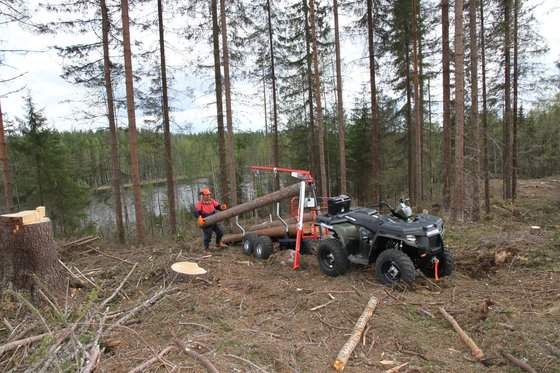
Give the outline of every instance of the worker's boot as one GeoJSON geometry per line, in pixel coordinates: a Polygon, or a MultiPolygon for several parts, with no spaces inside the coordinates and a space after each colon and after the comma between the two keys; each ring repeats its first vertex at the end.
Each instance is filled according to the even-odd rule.
{"type": "Polygon", "coordinates": [[[226,245],[220,242],[221,243],[217,243],[216,246],[217,248],[222,249],[227,247],[226,245]]]}

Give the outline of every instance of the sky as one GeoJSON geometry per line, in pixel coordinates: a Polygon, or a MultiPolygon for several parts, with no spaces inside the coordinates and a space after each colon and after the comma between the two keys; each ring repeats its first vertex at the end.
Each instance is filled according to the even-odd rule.
{"type": "MultiPolygon", "coordinates": [[[[33,52],[5,54],[4,66],[0,66],[0,78],[22,75],[14,81],[2,84],[0,88],[0,99],[5,122],[24,117],[24,98],[29,90],[37,108],[42,109],[50,125],[58,130],[84,130],[108,127],[103,119],[96,120],[80,121],[81,100],[85,98],[85,90],[69,83],[60,77],[62,60],[49,46],[62,42],[51,35],[37,36],[21,29],[16,25],[0,25],[0,49],[8,50],[24,48],[33,52]],[[23,89],[18,92],[12,92],[19,89],[23,89]]],[[[207,93],[201,82],[190,79],[188,83],[194,90],[193,97],[180,96],[171,105],[179,109],[171,114],[178,125],[171,131],[178,131],[191,123],[193,132],[212,130],[215,126],[215,107],[211,106],[215,99],[214,95],[207,93]]],[[[539,24],[538,28],[541,35],[547,40],[550,51],[542,60],[551,71],[555,71],[554,62],[560,60],[560,34],[557,30],[557,24],[560,19],[560,6],[557,0],[529,0],[535,4],[539,4],[535,12],[539,24]]],[[[234,102],[234,115],[235,129],[245,131],[264,130],[264,108],[260,99],[254,101],[234,102]]],[[[362,84],[368,82],[367,73],[355,74],[349,67],[344,75],[345,103],[346,108],[353,100],[352,95],[359,91],[362,84]]],[[[359,57],[362,52],[361,48],[354,46],[343,47],[343,60],[348,62],[359,57]]],[[[257,94],[260,87],[235,85],[236,90],[257,94]]],[[[119,126],[127,126],[126,118],[119,118],[119,126]]],[[[67,35],[63,42],[79,41],[67,35]]],[[[142,127],[142,118],[137,118],[137,126],[142,127]]],[[[168,59],[173,63],[173,56],[168,53],[168,59]]]]}

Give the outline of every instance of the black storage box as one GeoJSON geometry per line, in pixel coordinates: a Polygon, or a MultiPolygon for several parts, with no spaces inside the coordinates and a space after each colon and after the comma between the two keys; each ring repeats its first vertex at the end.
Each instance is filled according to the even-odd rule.
{"type": "Polygon", "coordinates": [[[341,195],[336,197],[332,197],[328,199],[328,215],[334,215],[345,212],[348,212],[350,209],[351,198],[346,195],[341,195]]]}

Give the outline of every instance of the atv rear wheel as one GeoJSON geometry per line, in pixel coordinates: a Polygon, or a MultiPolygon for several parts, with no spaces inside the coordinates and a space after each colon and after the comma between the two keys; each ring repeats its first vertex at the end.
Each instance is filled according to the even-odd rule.
{"type": "Polygon", "coordinates": [[[259,236],[255,241],[253,253],[256,258],[261,259],[268,259],[273,251],[273,246],[271,238],[267,236],[259,236]]]}
{"type": "MultiPolygon", "coordinates": [[[[443,250],[443,251],[435,257],[439,260],[438,267],[438,277],[443,277],[451,275],[454,269],[454,260],[451,252],[447,250],[443,250]]],[[[431,278],[435,278],[435,264],[431,257],[419,263],[419,268],[424,275],[431,278]]]]}
{"type": "Polygon", "coordinates": [[[386,249],[379,254],[375,264],[377,277],[380,282],[387,286],[396,287],[405,285],[405,287],[412,286],[415,279],[415,269],[412,260],[402,251],[395,249],[386,249]]]}
{"type": "Polygon", "coordinates": [[[249,233],[244,236],[242,241],[243,253],[246,255],[250,256],[253,252],[255,242],[257,238],[256,234],[250,233],[249,233]]]}
{"type": "Polygon", "coordinates": [[[321,241],[318,247],[317,254],[318,261],[322,270],[329,276],[337,276],[343,274],[347,271],[348,265],[347,253],[338,240],[334,239],[326,239],[321,241]]]}

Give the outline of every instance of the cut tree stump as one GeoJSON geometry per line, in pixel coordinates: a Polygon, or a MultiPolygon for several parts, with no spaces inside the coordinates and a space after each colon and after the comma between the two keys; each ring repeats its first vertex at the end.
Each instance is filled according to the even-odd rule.
{"type": "Polygon", "coordinates": [[[0,286],[4,288],[27,289],[34,293],[36,286],[34,276],[51,290],[63,290],[65,283],[55,244],[52,223],[49,218],[45,216],[45,207],[39,207],[35,210],[31,210],[10,214],[0,215],[0,263],[0,286]]]}
{"type": "Polygon", "coordinates": [[[193,280],[198,279],[205,281],[208,281],[208,271],[200,267],[199,267],[197,263],[186,261],[188,262],[178,262],[174,263],[171,267],[174,275],[175,281],[189,282],[193,280]]]}

